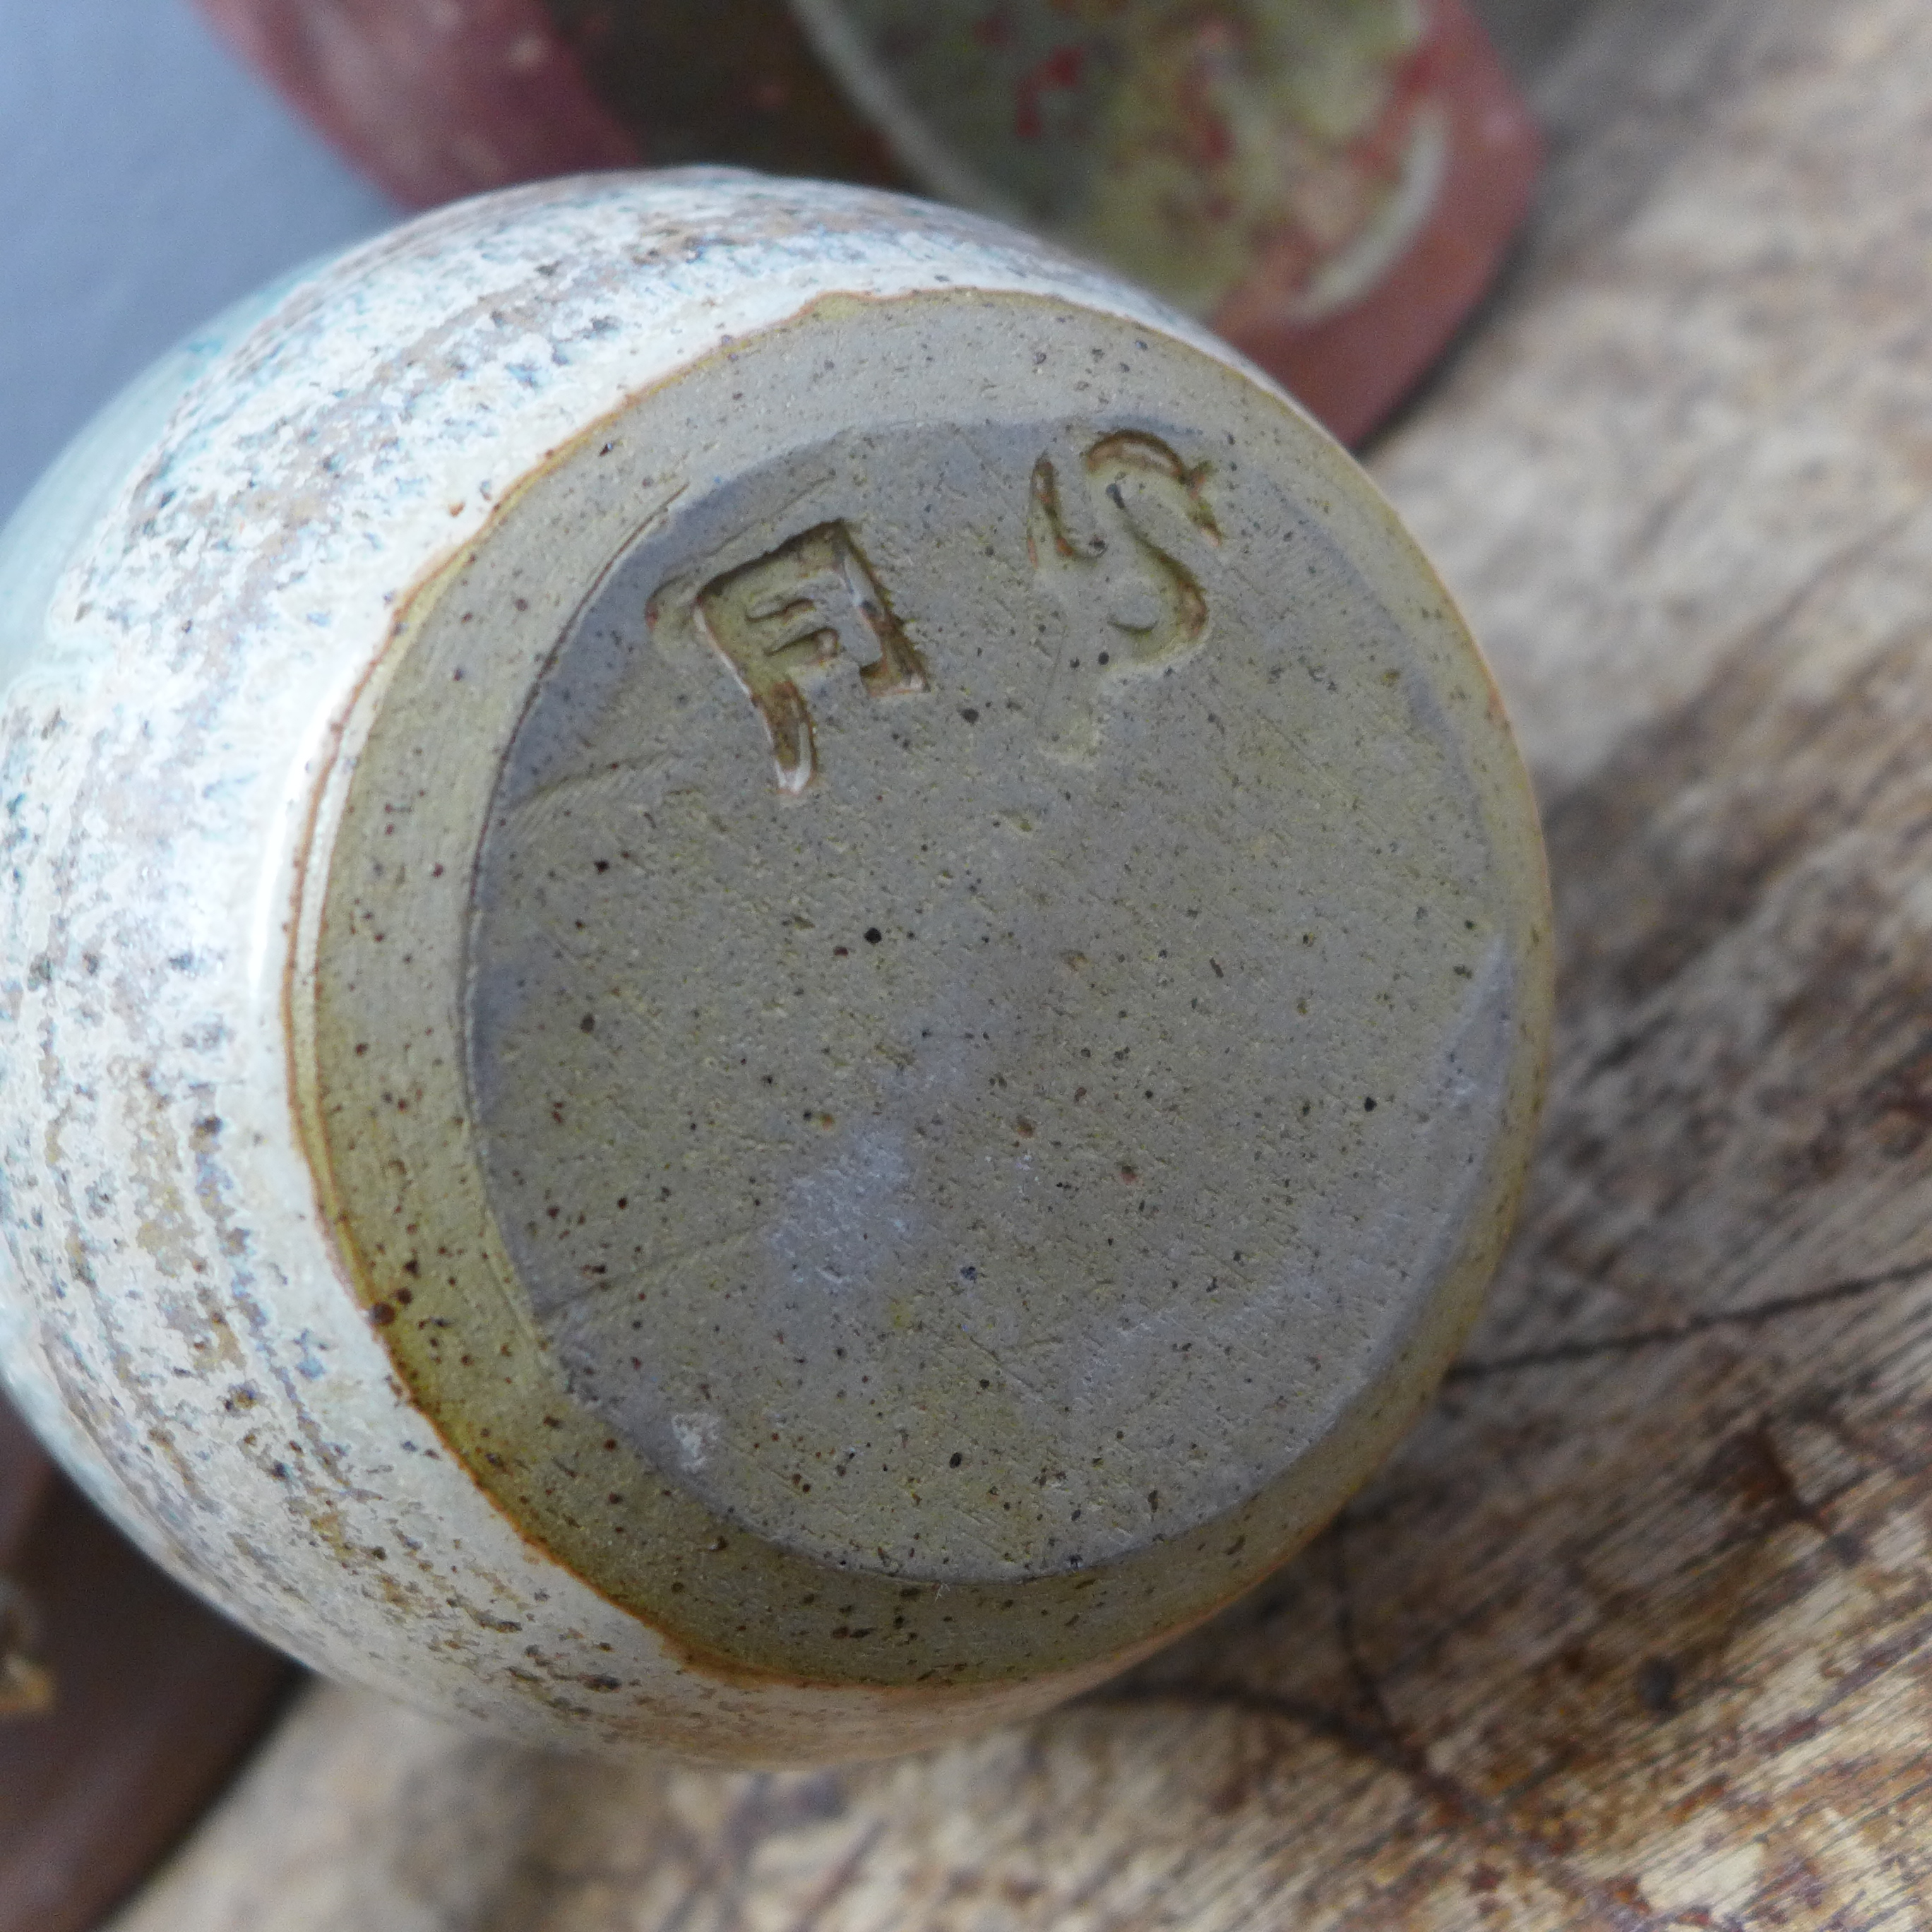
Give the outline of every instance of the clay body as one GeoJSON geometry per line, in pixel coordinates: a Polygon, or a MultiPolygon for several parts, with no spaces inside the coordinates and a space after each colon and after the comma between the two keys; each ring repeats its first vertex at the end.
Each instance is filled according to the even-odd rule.
{"type": "Polygon", "coordinates": [[[1043,1707],[1205,1615],[1312,1533],[1416,1412],[1469,1319],[1512,1213],[1537,1100],[1548,1003],[1544,892],[1532,811],[1492,688],[1442,588],[1348,458],[1258,376],[1155,302],[994,226],[888,196],[712,173],[562,182],[448,210],[317,271],[161,370],[92,434],[10,536],[4,767],[13,879],[0,956],[5,1373],[26,1414],[93,1493],[178,1576],[317,1666],[531,1739],[758,1760],[888,1751],[1043,1707]]]}

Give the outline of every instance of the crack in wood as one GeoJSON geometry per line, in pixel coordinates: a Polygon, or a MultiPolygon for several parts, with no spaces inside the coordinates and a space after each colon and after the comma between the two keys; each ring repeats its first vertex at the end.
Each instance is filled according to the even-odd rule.
{"type": "Polygon", "coordinates": [[[1710,1312],[1688,1317],[1680,1322],[1615,1336],[1584,1338],[1490,1359],[1460,1362],[1452,1366],[1444,1380],[1450,1384],[1472,1383],[1528,1370],[1570,1364],[1670,1346],[1729,1329],[1760,1328],[1790,1316],[1864,1298],[1895,1288],[1912,1286],[1932,1276],[1932,1259],[1736,1309],[1710,1312]]]}
{"type": "Polygon", "coordinates": [[[1234,1684],[1205,1684],[1197,1686],[1140,1686],[1130,1683],[1094,1694],[1084,1701],[1088,1707],[1134,1706],[1223,1711],[1286,1723],[1400,1777],[1439,1814],[1438,1832],[1447,1836],[1462,1833],[1526,1868],[1570,1902],[1597,1913],[1600,1924],[1618,1932],[1659,1932],[1670,1922],[1632,1902],[1621,1887],[1592,1878],[1516,1822],[1503,1806],[1430,1762],[1426,1750],[1381,1720],[1364,1724],[1314,1701],[1234,1684]]]}

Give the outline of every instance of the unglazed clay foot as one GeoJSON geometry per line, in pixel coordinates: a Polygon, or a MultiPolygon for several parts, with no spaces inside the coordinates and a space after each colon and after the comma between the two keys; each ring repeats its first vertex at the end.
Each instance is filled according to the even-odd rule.
{"type": "Polygon", "coordinates": [[[1414,1416],[1468,1324],[1514,1212],[1538,1097],[1550,1000],[1545,884],[1530,796],[1487,674],[1442,586],[1351,460],[1249,367],[1148,298],[983,220],[870,192],[697,173],[568,182],[453,208],[341,259],[189,350],[103,421],[24,512],[1,567],[16,617],[1,741],[14,891],[0,914],[7,1375],[67,1463],[176,1572],[317,1666],[532,1740],[764,1761],[890,1752],[1034,1711],[1119,1669],[1250,1585],[1314,1532],[1414,1416]]]}
{"type": "Polygon", "coordinates": [[[1489,284],[1529,205],[1541,144],[1528,110],[1465,0],[1132,0],[1078,8],[1054,0],[674,0],[652,5],[568,0],[200,0],[205,11],[292,101],[392,193],[417,206],[565,170],[650,162],[724,161],[877,182],[896,179],[1051,234],[1208,320],[1347,440],[1372,430],[1436,358],[1489,284]]]}

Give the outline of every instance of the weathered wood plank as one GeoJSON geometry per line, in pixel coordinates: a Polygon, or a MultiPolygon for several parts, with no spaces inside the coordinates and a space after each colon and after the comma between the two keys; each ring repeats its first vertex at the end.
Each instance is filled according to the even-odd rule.
{"type": "Polygon", "coordinates": [[[1546,1141],[1525,1227],[1480,1330],[1435,1413],[1327,1538],[1264,1592],[1111,1693],[971,1748],[841,1774],[739,1776],[521,1760],[334,1691],[316,1694],[122,1932],[239,1928],[1335,1928],[1790,1927],[1858,1932],[1925,1924],[1932,1860],[1932,15],[1919,0],[1648,0],[1608,6],[1545,88],[1562,141],[1542,235],[1478,344],[1378,456],[1379,471],[1466,599],[1516,711],[1546,804],[1564,950],[1561,1042],[1546,1141]]]}

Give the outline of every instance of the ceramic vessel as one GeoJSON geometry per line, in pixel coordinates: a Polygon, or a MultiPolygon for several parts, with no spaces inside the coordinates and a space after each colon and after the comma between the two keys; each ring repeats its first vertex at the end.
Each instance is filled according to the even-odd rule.
{"type": "Polygon", "coordinates": [[[591,0],[201,0],[205,10],[303,111],[402,200],[418,205],[553,172],[638,162],[730,161],[802,174],[907,184],[1034,228],[1156,289],[1251,353],[1346,440],[1366,434],[1430,364],[1487,284],[1527,208],[1540,154],[1536,127],[1465,0],[1138,0],[1108,5],[1012,0],[729,0],[729,4],[630,6],[591,0]]]}
{"type": "Polygon", "coordinates": [[[1152,298],[983,220],[869,191],[699,173],[568,181],[451,208],[297,280],[160,368],[70,453],[7,538],[0,767],[11,892],[0,910],[0,1160],[5,1374],[25,1412],[79,1478],[174,1573],[315,1666],[531,1740],[766,1762],[892,1751],[1035,1710],[1118,1669],[1246,1588],[1315,1531],[1424,1403],[1470,1318],[1514,1212],[1537,1103],[1549,1011],[1547,907],[1532,801],[1492,686],[1448,595],[1352,460],[1252,367],[1152,298]]]}

